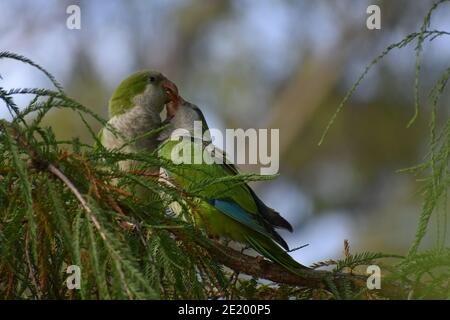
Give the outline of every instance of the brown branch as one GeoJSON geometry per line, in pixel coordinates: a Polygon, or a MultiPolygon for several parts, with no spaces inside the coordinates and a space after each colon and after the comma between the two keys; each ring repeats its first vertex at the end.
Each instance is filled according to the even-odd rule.
{"type": "Polygon", "coordinates": [[[288,271],[282,266],[272,262],[255,257],[249,256],[222,245],[216,244],[217,248],[207,251],[212,255],[214,259],[232,269],[255,277],[273,281],[274,282],[297,286],[319,289],[328,289],[326,279],[331,280],[339,288],[345,280],[358,287],[366,287],[366,277],[364,276],[316,270],[301,270],[298,275],[288,271]]]}
{"type": "MultiPolygon", "coordinates": [[[[309,288],[330,290],[330,284],[333,284],[337,289],[347,284],[351,284],[354,288],[365,289],[367,276],[348,273],[335,272],[309,269],[301,270],[297,273],[292,273],[276,263],[256,257],[249,256],[218,243],[201,241],[201,237],[191,238],[180,229],[172,228],[168,229],[178,240],[185,242],[193,242],[206,250],[207,254],[221,264],[228,267],[236,272],[246,274],[261,279],[266,279],[277,283],[309,288]]],[[[92,221],[103,240],[107,240],[95,214],[91,209],[82,195],[76,187],[62,171],[55,165],[46,160],[25,140],[17,129],[12,125],[6,125],[3,120],[0,125],[7,134],[10,132],[19,145],[29,154],[36,169],[49,171],[64,183],[75,196],[92,221]]],[[[406,297],[408,292],[404,289],[391,283],[383,283],[382,295],[392,298],[406,297]]]]}
{"type": "MultiPolygon", "coordinates": [[[[235,271],[259,278],[273,281],[273,282],[297,286],[320,289],[327,289],[326,279],[333,281],[338,287],[342,285],[342,281],[347,280],[358,287],[366,287],[366,277],[364,276],[309,269],[301,270],[298,275],[290,272],[282,266],[267,260],[261,260],[260,258],[247,255],[233,249],[217,243],[206,244],[202,241],[198,241],[194,240],[197,244],[205,248],[213,259],[235,271]]],[[[186,240],[186,237],[178,230],[170,228],[170,232],[174,233],[181,241],[186,240]]]]}
{"type": "MultiPolygon", "coordinates": [[[[215,242],[207,243],[201,240],[201,237],[190,239],[182,230],[172,228],[168,230],[180,241],[193,241],[198,245],[204,248],[213,259],[236,272],[249,275],[257,278],[269,280],[275,283],[309,288],[330,290],[330,282],[338,289],[346,285],[350,284],[353,288],[361,290],[367,288],[367,276],[355,274],[311,269],[300,270],[299,273],[295,274],[289,271],[282,266],[270,261],[256,257],[250,256],[215,242]]],[[[401,299],[405,299],[408,293],[408,289],[403,288],[394,283],[386,283],[382,281],[382,289],[376,291],[388,298],[401,299]]]]}
{"type": "Polygon", "coordinates": [[[35,271],[33,267],[29,253],[29,232],[27,231],[25,238],[25,256],[27,264],[29,270],[29,276],[36,291],[37,298],[40,299],[42,298],[42,294],[39,286],[35,276],[35,271]]]}
{"type": "Polygon", "coordinates": [[[98,231],[103,240],[106,240],[106,237],[95,214],[88,205],[84,198],[72,182],[65,176],[63,172],[58,169],[54,164],[48,163],[47,170],[53,174],[61,180],[65,184],[78,200],[81,205],[86,212],[93,223],[95,227],[98,231]]]}
{"type": "MultiPolygon", "coordinates": [[[[102,228],[96,215],[88,205],[86,201],[80,192],[67,176],[55,165],[51,163],[42,157],[37,150],[32,147],[24,137],[20,134],[19,130],[15,128],[13,124],[6,125],[4,120],[0,124],[6,134],[11,133],[13,137],[19,145],[21,147],[29,154],[35,167],[41,170],[47,170],[63,182],[74,195],[77,199],[93,223],[102,239],[106,242],[107,238],[102,228]]],[[[123,272],[120,268],[116,268],[124,285],[127,295],[131,300],[132,295],[127,285],[126,286],[125,276],[123,272]]],[[[30,269],[31,276],[33,276],[33,282],[36,282],[30,269]]]]}
{"type": "Polygon", "coordinates": [[[23,149],[28,153],[31,158],[33,166],[37,169],[42,170],[46,170],[54,175],[63,182],[74,195],[88,215],[95,227],[98,231],[103,240],[106,240],[106,237],[95,214],[88,205],[86,201],[82,195],[75,186],[70,180],[58,167],[42,157],[36,149],[31,146],[29,142],[24,138],[16,127],[12,124],[8,123],[5,121],[1,121],[0,124],[5,134],[11,134],[11,135],[19,145],[23,149]]]}

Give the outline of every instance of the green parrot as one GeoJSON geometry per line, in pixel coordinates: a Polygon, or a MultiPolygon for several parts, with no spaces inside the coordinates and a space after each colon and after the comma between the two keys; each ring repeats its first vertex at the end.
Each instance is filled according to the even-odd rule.
{"type": "MultiPolygon", "coordinates": [[[[176,95],[178,91],[174,83],[168,80],[165,76],[158,72],[152,71],[140,71],[133,74],[121,82],[114,92],[109,102],[109,112],[110,118],[108,122],[108,126],[102,129],[98,135],[98,140],[105,148],[110,150],[122,148],[122,151],[130,153],[141,151],[154,151],[158,145],[157,135],[144,135],[147,133],[160,127],[161,123],[160,113],[163,109],[165,104],[168,103],[171,97],[176,95]]],[[[122,170],[130,169],[135,163],[132,161],[123,161],[119,164],[122,170]]]]}
{"type": "Polygon", "coordinates": [[[222,160],[223,164],[212,161],[216,157],[226,158],[218,149],[209,150],[210,142],[194,138],[194,121],[201,121],[203,130],[208,129],[204,116],[198,107],[185,101],[180,96],[178,101],[172,100],[167,106],[167,114],[170,119],[170,127],[160,135],[160,139],[164,139],[157,151],[160,156],[175,163],[173,156],[183,156],[186,151],[189,155],[191,164],[175,165],[166,170],[169,182],[197,195],[190,208],[193,220],[196,226],[203,229],[212,237],[224,237],[248,245],[264,257],[283,266],[291,272],[297,273],[306,268],[294,260],[285,250],[289,250],[288,245],[274,228],[283,228],[292,232],[292,226],[280,214],[263,203],[248,184],[240,184],[222,179],[220,183],[211,184],[207,183],[199,190],[199,185],[214,178],[219,179],[237,175],[238,171],[235,166],[222,160]],[[195,165],[194,158],[194,151],[205,152],[203,158],[205,163],[195,165]],[[170,135],[170,131],[178,133],[170,135]]]}

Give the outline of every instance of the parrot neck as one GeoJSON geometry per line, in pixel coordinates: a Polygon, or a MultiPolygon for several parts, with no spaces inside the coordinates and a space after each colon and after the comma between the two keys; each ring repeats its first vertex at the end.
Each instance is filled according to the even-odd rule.
{"type": "MultiPolygon", "coordinates": [[[[121,136],[114,137],[115,141],[115,144],[121,145],[128,141],[132,140],[144,135],[150,131],[158,128],[161,124],[161,120],[159,114],[151,109],[138,106],[136,106],[123,114],[112,117],[107,123],[116,129],[121,136]]],[[[128,151],[143,150],[152,151],[157,147],[158,142],[154,135],[149,135],[138,139],[136,142],[131,145],[128,151]]],[[[109,135],[113,135],[110,131],[109,135]]]]}

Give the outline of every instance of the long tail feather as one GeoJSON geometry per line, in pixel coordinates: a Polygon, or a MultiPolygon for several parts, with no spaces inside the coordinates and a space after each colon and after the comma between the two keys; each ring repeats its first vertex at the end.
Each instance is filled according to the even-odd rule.
{"type": "Polygon", "coordinates": [[[291,256],[275,243],[270,239],[254,232],[253,234],[246,236],[246,242],[251,245],[252,248],[265,257],[278,264],[284,267],[288,270],[296,274],[300,272],[305,269],[310,269],[294,260],[291,256]]]}

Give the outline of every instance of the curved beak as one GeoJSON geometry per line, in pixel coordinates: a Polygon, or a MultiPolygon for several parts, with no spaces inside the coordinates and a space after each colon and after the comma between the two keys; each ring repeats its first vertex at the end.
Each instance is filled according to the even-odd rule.
{"type": "Polygon", "coordinates": [[[167,79],[165,79],[162,85],[165,90],[166,88],[166,91],[168,94],[171,100],[178,97],[179,95],[177,86],[171,81],[167,79]]]}
{"type": "Polygon", "coordinates": [[[167,114],[168,118],[172,118],[174,116],[180,105],[184,103],[184,102],[183,98],[179,95],[177,86],[171,81],[167,79],[165,79],[162,85],[164,89],[165,87],[167,94],[168,92],[169,100],[167,104],[166,103],[167,114]]]}

